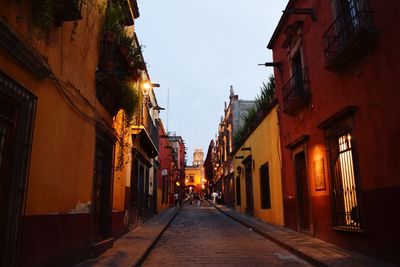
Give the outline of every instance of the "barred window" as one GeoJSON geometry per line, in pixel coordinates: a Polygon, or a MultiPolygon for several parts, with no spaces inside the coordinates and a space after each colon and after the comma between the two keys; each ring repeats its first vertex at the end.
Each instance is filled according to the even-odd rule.
{"type": "Polygon", "coordinates": [[[327,146],[330,164],[331,180],[332,222],[335,229],[350,230],[361,230],[359,195],[359,188],[358,177],[356,167],[355,155],[352,131],[352,118],[347,118],[329,127],[326,131],[327,146]]]}

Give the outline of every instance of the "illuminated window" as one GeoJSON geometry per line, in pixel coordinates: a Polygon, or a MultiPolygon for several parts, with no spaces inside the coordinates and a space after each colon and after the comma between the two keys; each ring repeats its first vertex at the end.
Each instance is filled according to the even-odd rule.
{"type": "Polygon", "coordinates": [[[355,155],[352,134],[352,122],[350,117],[337,123],[327,129],[327,146],[329,154],[331,178],[332,182],[331,188],[332,208],[332,222],[334,227],[338,229],[349,230],[357,230],[361,229],[358,179],[355,165],[355,155]]]}

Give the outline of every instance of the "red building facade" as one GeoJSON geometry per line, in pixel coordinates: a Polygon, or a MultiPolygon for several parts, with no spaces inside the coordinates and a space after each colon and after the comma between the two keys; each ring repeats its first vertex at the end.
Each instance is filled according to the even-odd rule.
{"type": "Polygon", "coordinates": [[[399,35],[393,26],[400,3],[396,1],[360,0],[305,1],[290,0],[268,45],[273,54],[279,110],[280,135],[282,148],[282,170],[285,226],[290,228],[368,255],[399,263],[399,258],[395,253],[400,251],[398,240],[400,236],[399,201],[396,196],[400,194],[400,180],[396,170],[398,159],[396,149],[400,144],[396,137],[400,136],[400,122],[398,115],[400,107],[397,103],[400,95],[397,85],[400,69],[399,35]]]}
{"type": "Polygon", "coordinates": [[[157,204],[157,211],[161,211],[168,207],[170,203],[170,199],[173,192],[173,186],[175,179],[173,172],[176,161],[172,154],[172,148],[162,122],[160,119],[158,122],[158,127],[160,139],[159,146],[159,166],[157,172],[157,204]]]}

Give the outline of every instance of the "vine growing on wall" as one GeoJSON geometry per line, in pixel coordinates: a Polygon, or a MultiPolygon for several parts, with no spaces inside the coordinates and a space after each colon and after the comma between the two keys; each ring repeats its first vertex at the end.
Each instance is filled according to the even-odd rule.
{"type": "MultiPolygon", "coordinates": [[[[56,26],[60,26],[65,21],[76,21],[82,18],[81,15],[82,6],[87,2],[83,0],[35,0],[30,2],[31,17],[33,25],[40,30],[44,32],[48,31],[51,27],[56,26]]],[[[74,29],[76,29],[76,24],[75,22],[74,29]]]]}

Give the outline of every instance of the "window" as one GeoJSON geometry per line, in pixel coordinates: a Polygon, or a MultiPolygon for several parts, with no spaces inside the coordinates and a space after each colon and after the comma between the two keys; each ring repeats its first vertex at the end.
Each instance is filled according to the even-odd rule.
{"type": "Polygon", "coordinates": [[[283,93],[283,112],[290,116],[296,115],[297,111],[303,108],[307,105],[309,96],[308,92],[307,81],[307,70],[303,66],[302,57],[300,48],[296,48],[294,47],[291,54],[293,54],[291,61],[291,76],[282,89],[283,93]]]}
{"type": "Polygon", "coordinates": [[[378,36],[377,32],[373,24],[372,17],[372,13],[369,9],[366,0],[332,0],[331,5],[333,16],[333,21],[326,31],[323,35],[324,47],[326,62],[325,68],[335,72],[339,70],[356,59],[364,55],[375,42],[378,36]]]}
{"type": "Polygon", "coordinates": [[[240,176],[239,174],[236,178],[236,202],[237,206],[240,206],[241,204],[241,189],[240,180],[240,176]]]}
{"type": "Polygon", "coordinates": [[[331,179],[332,223],[335,228],[345,230],[357,230],[361,229],[359,197],[359,189],[356,165],[352,128],[352,118],[350,117],[337,122],[326,130],[326,139],[329,156],[331,179]]]}
{"type": "Polygon", "coordinates": [[[20,241],[20,228],[27,189],[27,181],[32,141],[33,128],[35,116],[37,98],[27,90],[0,71],[0,264],[4,264],[4,266],[18,266],[18,248],[20,241]]]}
{"type": "Polygon", "coordinates": [[[268,162],[260,167],[260,187],[261,193],[260,191],[261,197],[261,208],[264,209],[269,209],[271,208],[270,191],[270,182],[269,171],[268,162]]]}

